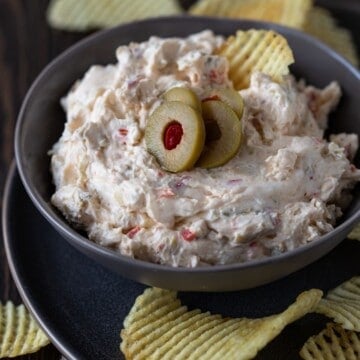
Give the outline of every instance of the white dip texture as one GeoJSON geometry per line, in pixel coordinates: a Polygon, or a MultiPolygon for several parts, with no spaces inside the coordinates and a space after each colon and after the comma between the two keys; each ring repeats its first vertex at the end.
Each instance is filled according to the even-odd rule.
{"type": "Polygon", "coordinates": [[[331,143],[323,139],[329,113],[337,104],[341,95],[339,86],[335,81],[322,90],[295,81],[290,75],[280,85],[261,73],[253,73],[249,89],[239,91],[244,100],[243,131],[242,145],[237,155],[225,165],[208,170],[196,167],[190,171],[178,173],[166,172],[146,149],[144,135],[147,118],[162,102],[164,92],[175,86],[191,88],[201,99],[210,88],[233,88],[228,76],[228,60],[212,53],[224,40],[207,30],[184,39],[151,37],[148,41],[119,47],[116,52],[117,64],[91,67],[81,80],[77,81],[62,102],[67,118],[63,134],[51,151],[51,169],[56,190],[51,201],[75,227],[86,231],[92,241],[128,256],[156,263],[185,267],[245,262],[286,252],[312,241],[333,229],[335,222],[351,199],[349,191],[360,178],[360,171],[351,163],[358,146],[357,134],[338,134],[330,137],[331,143]]]}

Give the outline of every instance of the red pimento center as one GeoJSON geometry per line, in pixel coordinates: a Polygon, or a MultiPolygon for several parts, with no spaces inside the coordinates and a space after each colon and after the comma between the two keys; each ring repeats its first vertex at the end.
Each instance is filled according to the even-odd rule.
{"type": "Polygon", "coordinates": [[[212,95],[210,96],[209,96],[203,99],[202,102],[212,101],[217,100],[221,100],[219,96],[217,95],[212,95]]]}
{"type": "Polygon", "coordinates": [[[168,150],[171,150],[175,148],[181,141],[183,134],[183,130],[182,126],[179,122],[175,121],[172,121],[172,122],[168,124],[165,130],[164,135],[164,140],[163,138],[165,148],[168,150]]]}

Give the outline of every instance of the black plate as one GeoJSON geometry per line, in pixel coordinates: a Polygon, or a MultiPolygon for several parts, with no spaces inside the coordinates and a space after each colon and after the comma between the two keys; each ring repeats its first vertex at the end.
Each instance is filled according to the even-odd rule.
{"type": "MultiPolygon", "coordinates": [[[[3,229],[6,252],[12,273],[23,300],[47,333],[56,347],[69,359],[123,359],[119,349],[119,333],[124,319],[135,299],[144,290],[144,286],[121,277],[109,271],[87,258],[67,243],[37,211],[28,197],[13,164],[6,185],[3,208],[3,229]]],[[[346,240],[325,257],[302,270],[274,283],[251,290],[228,293],[179,293],[181,300],[191,308],[198,307],[228,316],[262,317],[281,311],[291,303],[301,291],[314,287],[326,291],[353,276],[360,274],[360,266],[358,255],[360,251],[360,242],[353,240],[346,240]]],[[[318,315],[309,315],[291,325],[259,354],[257,359],[298,360],[298,352],[307,338],[321,330],[328,319],[318,315]]]]}

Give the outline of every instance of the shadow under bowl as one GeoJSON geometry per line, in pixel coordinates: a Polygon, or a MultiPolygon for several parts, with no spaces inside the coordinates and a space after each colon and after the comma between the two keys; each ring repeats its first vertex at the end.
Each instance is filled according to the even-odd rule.
{"type": "MultiPolygon", "coordinates": [[[[213,266],[197,268],[177,268],[145,262],[124,256],[112,250],[99,246],[71,227],[51,204],[50,199],[54,191],[50,171],[50,157],[46,154],[60,137],[64,127],[65,115],[59,103],[60,98],[65,95],[76,80],[82,77],[91,65],[115,63],[115,49],[120,45],[135,41],[143,41],[154,35],[165,37],[178,36],[183,37],[209,28],[217,34],[227,36],[239,29],[259,28],[272,29],[284,35],[293,50],[296,62],[290,69],[297,77],[306,79],[307,83],[322,87],[334,80],[338,81],[343,91],[343,95],[340,105],[330,118],[330,128],[332,133],[344,132],[360,134],[360,76],[356,69],[329,48],[310,37],[295,30],[264,22],[184,16],[145,20],[124,25],[97,33],[83,40],[60,55],[43,70],[30,89],[24,101],[18,118],[15,137],[15,150],[17,166],[24,186],[31,199],[42,214],[63,237],[76,248],[91,258],[123,276],[144,284],[165,288],[187,291],[227,291],[244,289],[262,285],[283,277],[315,261],[327,253],[343,240],[360,218],[360,200],[358,188],[354,189],[354,199],[334,230],[311,243],[284,254],[247,263],[213,266]]],[[[360,163],[358,157],[354,163],[360,163]]]]}

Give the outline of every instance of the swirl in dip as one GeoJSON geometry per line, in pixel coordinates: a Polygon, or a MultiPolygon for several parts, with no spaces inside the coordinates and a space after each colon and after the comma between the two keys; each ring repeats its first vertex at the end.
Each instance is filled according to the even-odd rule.
{"type": "Polygon", "coordinates": [[[360,178],[360,171],[350,163],[358,147],[357,134],[339,134],[330,136],[330,142],[323,139],[329,112],[338,104],[341,88],[334,82],[322,90],[296,82],[292,76],[285,78],[283,83],[278,84],[262,73],[253,73],[249,89],[239,91],[244,100],[243,131],[243,142],[237,155],[223,166],[207,170],[197,167],[189,171],[175,174],[164,171],[145,147],[144,132],[148,116],[161,104],[164,92],[175,86],[191,88],[201,99],[210,88],[233,88],[228,76],[228,64],[226,58],[212,54],[224,39],[207,30],[183,39],[151,37],[148,41],[119,47],[116,52],[118,62],[114,65],[91,67],[82,79],[76,82],[70,92],[62,101],[67,117],[64,132],[51,151],[51,169],[56,189],[51,201],[73,225],[86,231],[93,241],[132,257],[158,263],[185,267],[242,262],[282,253],[307,243],[332,230],[338,217],[351,198],[349,191],[360,178]]]}

